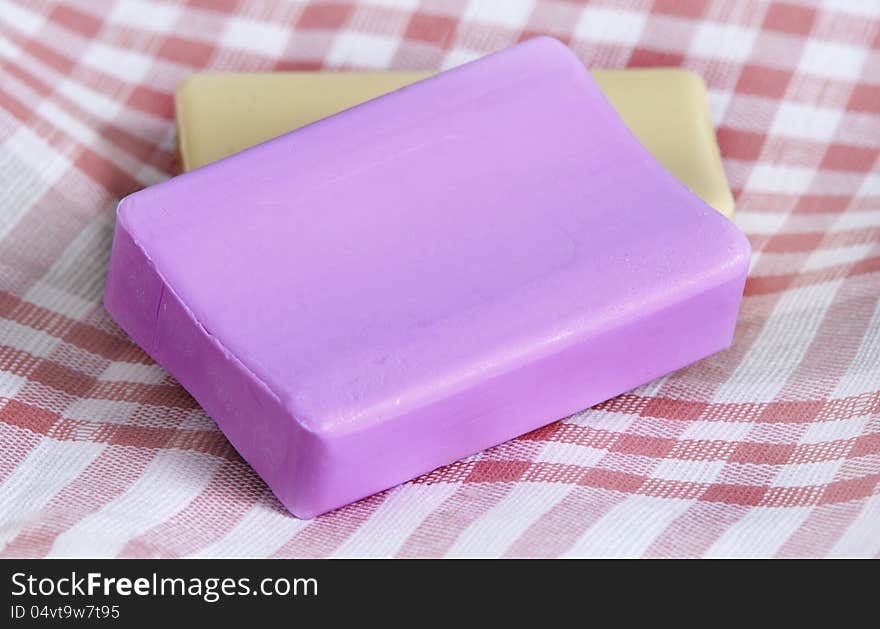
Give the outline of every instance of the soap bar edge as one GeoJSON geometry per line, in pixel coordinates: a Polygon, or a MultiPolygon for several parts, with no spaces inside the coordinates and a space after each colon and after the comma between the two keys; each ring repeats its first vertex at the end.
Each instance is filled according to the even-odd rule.
{"type": "Polygon", "coordinates": [[[114,320],[154,361],[174,377],[193,397],[218,426],[227,440],[268,485],[285,507],[298,517],[309,518],[323,512],[315,506],[315,493],[318,483],[292,484],[284,481],[294,475],[307,478],[311,470],[320,469],[320,461],[326,457],[325,439],[288,408],[283,399],[226,347],[206,330],[155,267],[144,249],[129,230],[124,219],[125,210],[134,202],[130,194],[119,203],[103,304],[114,320]],[[197,353],[210,376],[199,381],[200,372],[177,367],[185,354],[197,353]],[[144,312],[154,313],[152,326],[145,321],[136,305],[130,304],[130,297],[141,293],[150,306],[144,312]],[[223,403],[222,396],[211,390],[211,384],[230,389],[229,397],[239,396],[245,401],[235,404],[223,403]],[[235,419],[233,411],[243,409],[256,410],[254,416],[235,419]],[[169,351],[162,351],[164,336],[175,336],[175,343],[167,344],[169,351]],[[305,492],[289,492],[303,486],[305,492]]]}
{"type": "MultiPolygon", "coordinates": [[[[264,413],[247,424],[235,423],[202,385],[184,380],[187,371],[174,368],[174,357],[157,350],[157,339],[146,340],[150,335],[127,322],[116,296],[120,286],[118,265],[127,258],[115,249],[104,303],[113,317],[151,357],[178,379],[222,429],[231,443],[265,480],[282,503],[297,517],[311,518],[428,472],[450,462],[450,455],[458,459],[552,423],[565,416],[614,397],[628,390],[592,392],[593,397],[570,405],[556,415],[541,417],[529,409],[529,398],[505,405],[520,409],[517,422],[499,422],[483,417],[482,439],[466,438],[460,441],[469,445],[464,449],[449,452],[456,444],[438,450],[433,442],[456,430],[442,424],[461,420],[454,399],[443,400],[435,407],[419,409],[393,418],[386,424],[370,424],[365,430],[343,435],[335,442],[333,429],[307,430],[299,417],[283,404],[277,395],[270,395],[280,405],[265,404],[261,409],[264,413]],[[294,433],[302,433],[288,441],[277,467],[267,470],[265,449],[255,456],[251,431],[267,435],[266,440],[273,441],[291,422],[294,433]],[[362,484],[352,480],[358,459],[375,455],[378,446],[386,455],[364,462],[373,466],[394,463],[384,475],[373,476],[362,484]],[[434,434],[425,448],[414,447],[411,441],[402,437],[414,430],[424,443],[427,434],[434,434]],[[286,494],[289,488],[304,486],[310,490],[310,496],[286,494]],[[291,474],[311,479],[311,483],[288,483],[291,474]],[[258,428],[260,422],[276,423],[276,429],[258,428]],[[374,434],[366,448],[361,442],[365,433],[374,434]],[[478,441],[481,445],[475,451],[472,445],[478,441]],[[338,465],[324,465],[335,459],[338,465]],[[331,471],[322,476],[321,469],[331,471]],[[536,426],[536,420],[547,420],[536,426]]],[[[687,310],[693,303],[718,298],[739,304],[749,258],[739,256],[722,281],[665,307],[664,311],[687,310]]],[[[694,354],[675,364],[667,364],[656,373],[634,375],[631,384],[635,386],[700,359],[730,345],[737,315],[735,308],[726,320],[713,319],[706,324],[713,326],[715,341],[702,344],[694,354]]],[[[487,396],[485,387],[519,392],[523,388],[501,382],[509,377],[516,379],[534,370],[540,372],[539,361],[532,361],[521,368],[517,374],[502,374],[462,392],[463,399],[472,400],[487,396]]],[[[137,252],[155,274],[166,298],[178,300],[172,287],[162,279],[160,270],[153,268],[147,255],[128,231],[124,219],[117,221],[114,248],[128,236],[137,252]]],[[[625,345],[632,329],[639,330],[649,321],[657,321],[664,313],[649,312],[638,318],[603,333],[613,339],[620,337],[625,345]]],[[[191,332],[198,342],[219,345],[182,304],[190,322],[191,332]]],[[[225,348],[223,352],[241,366],[238,386],[249,380],[262,384],[268,395],[272,390],[225,348]]],[[[612,361],[608,355],[596,360],[606,370],[609,364],[627,365],[639,355],[625,350],[612,361]]],[[[602,339],[590,335],[569,351],[590,353],[602,339]]],[[[657,334],[658,341],[679,343],[675,335],[657,334]]],[[[619,339],[604,344],[614,349],[622,343],[619,339]]],[[[558,361],[561,351],[541,360],[558,361]]],[[[669,323],[671,331],[679,327],[674,317],[669,323]]],[[[174,343],[174,352],[180,351],[180,343],[174,343]]],[[[160,300],[155,309],[161,314],[162,309],[160,300]]]]}

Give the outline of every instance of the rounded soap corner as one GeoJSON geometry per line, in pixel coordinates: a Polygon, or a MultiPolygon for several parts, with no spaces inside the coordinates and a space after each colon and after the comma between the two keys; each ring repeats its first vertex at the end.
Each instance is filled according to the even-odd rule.
{"type": "Polygon", "coordinates": [[[745,233],[736,226],[731,219],[730,223],[732,236],[732,241],[730,246],[732,255],[732,264],[736,271],[737,276],[746,277],[750,264],[752,249],[751,243],[745,233]]]}
{"type": "Polygon", "coordinates": [[[735,216],[735,201],[729,189],[718,189],[708,193],[704,200],[719,213],[733,223],[735,216]]]}
{"type": "Polygon", "coordinates": [[[326,511],[318,507],[311,505],[301,505],[297,503],[291,503],[289,504],[282,501],[282,503],[289,513],[297,519],[307,521],[312,520],[325,513],[326,511]]]}
{"type": "MultiPolygon", "coordinates": [[[[303,432],[307,436],[320,442],[324,442],[329,437],[330,432],[324,424],[316,419],[312,413],[304,407],[302,403],[295,394],[289,391],[282,389],[273,392],[282,408],[303,432]]],[[[266,388],[273,390],[269,385],[261,380],[266,388]]]]}
{"type": "Polygon", "coordinates": [[[571,52],[569,48],[562,41],[555,37],[549,35],[541,34],[528,39],[523,43],[530,42],[538,45],[547,46],[554,46],[563,48],[567,51],[571,52]]]}
{"type": "Polygon", "coordinates": [[[559,39],[549,35],[542,34],[523,41],[521,45],[525,44],[529,44],[543,48],[553,49],[558,52],[563,54],[570,59],[575,61],[586,69],[583,63],[571,49],[571,48],[559,39]]]}
{"type": "Polygon", "coordinates": [[[140,191],[129,193],[118,202],[116,209],[116,219],[117,223],[127,228],[128,224],[127,217],[133,212],[136,201],[136,197],[140,191]]]}
{"type": "Polygon", "coordinates": [[[708,86],[703,76],[697,72],[686,68],[676,68],[675,71],[679,74],[689,90],[706,98],[708,97],[708,86]]]}
{"type": "Polygon", "coordinates": [[[185,96],[187,92],[191,90],[195,84],[201,83],[206,76],[202,73],[193,73],[184,78],[176,83],[174,91],[175,97],[177,99],[185,96]]]}
{"type": "Polygon", "coordinates": [[[732,198],[726,197],[725,198],[718,200],[713,206],[724,216],[733,223],[735,217],[735,203],[732,198]]]}

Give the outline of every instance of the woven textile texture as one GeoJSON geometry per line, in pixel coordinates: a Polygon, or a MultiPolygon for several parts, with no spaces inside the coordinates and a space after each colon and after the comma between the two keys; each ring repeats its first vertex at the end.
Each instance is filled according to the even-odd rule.
{"type": "Polygon", "coordinates": [[[880,552],[880,3],[855,0],[799,3],[638,1],[634,2],[384,0],[266,4],[241,0],[32,2],[0,0],[0,551],[3,556],[225,556],[280,557],[379,556],[877,557],[880,552]],[[564,40],[589,67],[685,66],[705,77],[726,171],[737,200],[737,222],[755,249],[733,346],[720,354],[562,421],[315,520],[301,521],[289,515],[184,390],[125,336],[100,305],[117,203],[122,195],[172,176],[177,168],[172,95],[176,83],[196,70],[265,71],[288,69],[434,69],[451,67],[538,33],[564,40]]]}

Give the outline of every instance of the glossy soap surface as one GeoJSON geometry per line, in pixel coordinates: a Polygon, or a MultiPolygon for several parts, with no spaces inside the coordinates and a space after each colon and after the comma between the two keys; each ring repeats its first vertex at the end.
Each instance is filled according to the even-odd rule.
{"type": "Polygon", "coordinates": [[[132,195],[121,202],[104,304],[124,329],[192,393],[286,506],[301,517],[313,516],[383,489],[607,399],[729,345],[750,254],[747,241],[733,225],[670,175],[634,138],[579,61],[558,41],[540,37],[435,77],[132,195]]]}
{"type": "MultiPolygon", "coordinates": [[[[176,97],[176,115],[182,163],[185,170],[191,170],[315,121],[430,76],[424,72],[290,72],[286,73],[249,73],[195,74],[179,85],[176,97]]],[[[729,218],[733,216],[734,204],[721,162],[709,112],[705,85],[698,75],[683,69],[661,68],[657,69],[597,70],[590,73],[612,105],[641,143],[677,178],[710,205],[729,218]]]]}

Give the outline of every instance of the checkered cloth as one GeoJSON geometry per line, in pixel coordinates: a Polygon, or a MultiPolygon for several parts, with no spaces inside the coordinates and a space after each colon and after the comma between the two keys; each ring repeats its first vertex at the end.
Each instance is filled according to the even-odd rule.
{"type": "Polygon", "coordinates": [[[877,556],[880,552],[880,41],[880,3],[855,0],[804,3],[643,1],[581,5],[573,2],[427,0],[285,3],[191,0],[185,5],[140,0],[49,3],[0,0],[0,481],[0,548],[4,556],[402,556],[706,556],[877,556]],[[198,70],[438,69],[456,65],[541,32],[563,39],[589,67],[686,66],[706,78],[725,167],[738,202],[736,221],[754,245],[753,259],[733,348],[589,410],[310,522],[291,517],[183,389],[125,336],[100,305],[117,203],[120,196],[173,175],[176,162],[172,94],[176,82],[198,70]]]}

